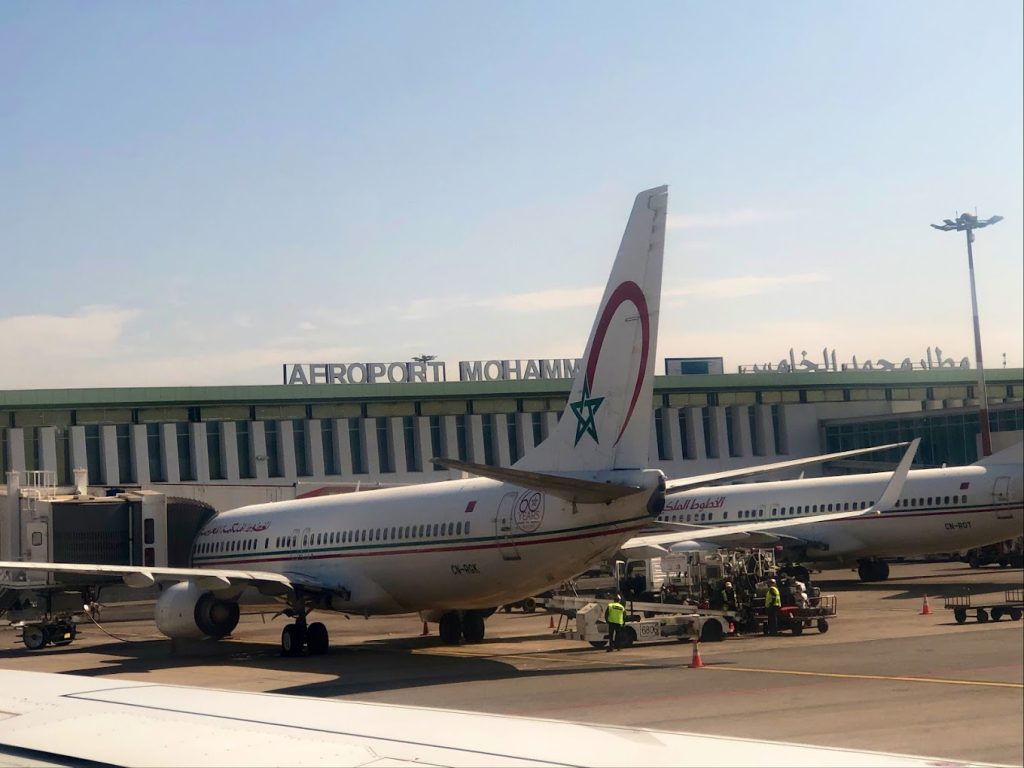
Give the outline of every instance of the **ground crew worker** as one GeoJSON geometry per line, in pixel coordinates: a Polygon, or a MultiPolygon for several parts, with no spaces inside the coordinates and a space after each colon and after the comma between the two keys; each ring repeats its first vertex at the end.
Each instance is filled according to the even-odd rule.
{"type": "Polygon", "coordinates": [[[605,617],[608,627],[608,647],[606,651],[618,650],[625,619],[625,609],[621,602],[621,596],[617,595],[616,598],[607,605],[605,613],[605,617]]]}
{"type": "Polygon", "coordinates": [[[767,626],[769,635],[777,635],[779,632],[779,616],[781,609],[781,595],[777,585],[776,579],[771,578],[765,596],[765,606],[767,614],[767,626]]]}
{"type": "Polygon", "coordinates": [[[726,581],[723,586],[720,597],[722,604],[722,609],[726,611],[736,611],[738,607],[738,603],[736,593],[732,584],[730,581],[726,581]]]}

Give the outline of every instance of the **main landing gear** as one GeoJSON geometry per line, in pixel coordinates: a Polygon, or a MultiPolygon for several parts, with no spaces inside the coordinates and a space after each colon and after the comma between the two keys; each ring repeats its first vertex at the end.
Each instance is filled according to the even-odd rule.
{"type": "Polygon", "coordinates": [[[449,645],[458,645],[461,639],[473,644],[482,642],[485,635],[485,617],[494,611],[469,610],[464,612],[452,611],[443,614],[440,619],[439,626],[439,634],[443,643],[449,645]]]}
{"type": "Polygon", "coordinates": [[[302,595],[297,589],[291,607],[285,610],[285,615],[295,616],[295,623],[286,626],[282,629],[281,640],[281,655],[292,657],[302,655],[304,646],[308,651],[310,655],[321,655],[327,653],[329,646],[329,635],[326,627],[321,621],[308,624],[306,619],[309,612],[302,595]]]}
{"type": "Polygon", "coordinates": [[[858,561],[858,574],[862,582],[883,581],[888,580],[889,574],[889,567],[888,563],[880,559],[873,558],[858,561]]]}

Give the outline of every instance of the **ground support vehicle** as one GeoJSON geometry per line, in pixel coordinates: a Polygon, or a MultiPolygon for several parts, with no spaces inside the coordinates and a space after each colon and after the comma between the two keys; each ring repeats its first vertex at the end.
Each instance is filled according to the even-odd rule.
{"type": "Polygon", "coordinates": [[[1019,588],[1006,590],[1002,601],[994,600],[984,600],[973,602],[971,593],[946,597],[944,607],[952,611],[957,624],[964,624],[972,610],[978,623],[985,623],[990,620],[997,621],[1006,616],[1015,621],[1020,620],[1024,614],[1024,590],[1019,588]]]}
{"type": "Polygon", "coordinates": [[[73,642],[77,635],[77,623],[73,617],[63,617],[40,623],[16,622],[10,626],[21,630],[21,639],[26,648],[30,650],[38,650],[50,644],[57,646],[67,645],[73,642]]]}
{"type": "Polygon", "coordinates": [[[505,613],[509,613],[514,609],[520,609],[525,613],[533,613],[537,610],[538,604],[538,599],[531,597],[516,602],[503,605],[502,609],[505,613]]]}
{"type": "MultiPolygon", "coordinates": [[[[628,609],[621,647],[628,647],[634,644],[657,642],[674,639],[686,642],[695,638],[707,642],[718,642],[735,631],[734,617],[723,611],[698,611],[692,606],[631,602],[626,605],[628,609]]],[[[566,629],[561,629],[562,619],[560,619],[558,633],[564,638],[583,640],[598,648],[607,646],[608,631],[604,616],[607,601],[555,596],[547,600],[546,607],[549,612],[558,613],[566,617],[566,629]],[[575,628],[569,627],[574,622],[575,628]]]]}
{"type": "Polygon", "coordinates": [[[998,564],[1000,568],[1012,567],[1017,568],[1024,567],[1024,537],[1018,537],[1014,539],[968,550],[961,556],[961,560],[969,564],[971,568],[978,568],[992,564],[998,564]]]}
{"type": "MultiPolygon", "coordinates": [[[[827,632],[830,626],[829,619],[834,619],[837,615],[837,595],[820,595],[814,599],[813,603],[805,606],[785,605],[780,609],[779,626],[779,631],[789,631],[795,636],[801,635],[805,629],[816,628],[819,633],[823,634],[827,632]]],[[[754,610],[754,621],[760,625],[762,633],[768,634],[767,617],[767,610],[763,606],[754,610]]]]}

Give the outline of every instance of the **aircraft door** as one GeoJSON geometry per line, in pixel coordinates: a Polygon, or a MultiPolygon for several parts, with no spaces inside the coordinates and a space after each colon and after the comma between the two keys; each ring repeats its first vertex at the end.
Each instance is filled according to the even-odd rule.
{"type": "Polygon", "coordinates": [[[513,532],[514,522],[513,515],[515,507],[515,502],[518,496],[516,492],[505,493],[500,502],[495,520],[496,528],[495,536],[499,546],[499,550],[503,559],[508,561],[522,559],[516,547],[513,532]]]}
{"type": "MultiPolygon", "coordinates": [[[[1010,477],[1004,476],[995,479],[993,490],[993,502],[997,504],[1005,503],[1009,501],[1009,493],[1010,477]]],[[[1004,508],[996,509],[997,519],[1012,519],[1012,512],[1008,509],[1004,508]]]]}
{"type": "Polygon", "coordinates": [[[26,534],[28,539],[30,555],[30,561],[35,562],[49,562],[48,549],[48,524],[44,521],[31,522],[26,525],[26,534]]]}
{"type": "Polygon", "coordinates": [[[302,530],[301,539],[300,557],[303,559],[307,559],[311,556],[312,548],[312,542],[313,536],[309,527],[302,530]]]}

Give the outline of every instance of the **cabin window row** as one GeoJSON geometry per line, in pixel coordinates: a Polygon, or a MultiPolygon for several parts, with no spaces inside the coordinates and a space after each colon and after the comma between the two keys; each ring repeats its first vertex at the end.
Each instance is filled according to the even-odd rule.
{"type": "MultiPolygon", "coordinates": [[[[825,503],[784,507],[774,507],[770,509],[770,517],[804,515],[863,510],[869,508],[876,503],[872,501],[842,502],[825,503]]],[[[940,504],[965,504],[968,496],[964,495],[921,497],[897,500],[894,506],[899,508],[916,507],[928,507],[940,504]]],[[[729,511],[723,511],[719,517],[712,512],[690,513],[667,516],[668,520],[674,522],[700,522],[729,519],[729,511]]],[[[741,510],[736,513],[736,519],[764,518],[767,510],[763,507],[757,509],[741,510]]]]}

